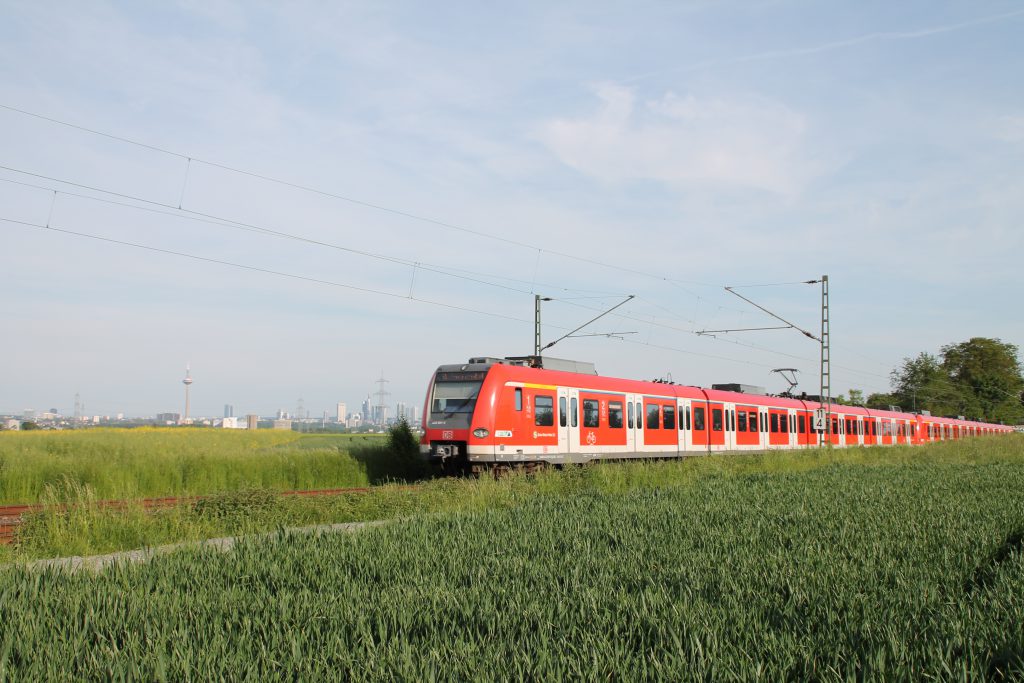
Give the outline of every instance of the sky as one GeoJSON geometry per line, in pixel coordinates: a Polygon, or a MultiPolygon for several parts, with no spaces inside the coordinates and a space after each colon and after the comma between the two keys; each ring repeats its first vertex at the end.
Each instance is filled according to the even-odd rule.
{"type": "Polygon", "coordinates": [[[0,0],[0,303],[0,414],[56,408],[70,415],[77,392],[88,414],[182,412],[184,366],[192,366],[192,414],[295,412],[299,398],[313,416],[344,400],[352,410],[386,378],[387,401],[421,405],[433,369],[474,356],[526,355],[533,351],[534,296],[541,295],[545,345],[634,295],[612,312],[545,353],[594,363],[602,375],[703,385],[737,381],[779,392],[787,386],[773,368],[798,368],[799,390],[817,393],[820,344],[794,329],[698,334],[703,331],[783,325],[724,289],[727,285],[802,329],[820,334],[821,285],[791,284],[830,276],[832,393],[885,391],[900,360],[980,335],[1023,345],[1021,255],[1024,251],[1024,8],[1016,1],[824,3],[810,0],[630,2],[235,2],[217,0],[141,3],[0,0]]]}

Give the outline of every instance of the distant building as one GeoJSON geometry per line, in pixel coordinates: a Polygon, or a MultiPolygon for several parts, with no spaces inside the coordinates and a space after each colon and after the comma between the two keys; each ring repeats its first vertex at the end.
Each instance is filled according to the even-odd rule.
{"type": "Polygon", "coordinates": [[[35,409],[24,409],[23,414],[23,420],[27,421],[31,421],[35,419],[35,409]]]}
{"type": "Polygon", "coordinates": [[[404,419],[408,421],[407,407],[406,403],[402,402],[397,402],[396,407],[395,416],[396,420],[400,420],[404,419]]]}
{"type": "Polygon", "coordinates": [[[347,415],[347,405],[343,402],[338,402],[336,408],[336,421],[339,423],[344,423],[346,419],[347,415]]]}
{"type": "Polygon", "coordinates": [[[178,413],[158,413],[155,417],[155,422],[159,424],[178,424],[181,419],[181,415],[178,413]]]}
{"type": "Polygon", "coordinates": [[[273,423],[273,429],[278,430],[292,430],[292,420],[288,419],[274,419],[272,425],[273,423]]]}
{"type": "Polygon", "coordinates": [[[230,404],[224,404],[224,418],[230,418],[234,417],[234,406],[230,404]]]}
{"type": "Polygon", "coordinates": [[[242,424],[240,426],[238,418],[231,416],[227,416],[223,418],[221,425],[222,428],[233,429],[244,429],[246,425],[242,424]]]}
{"type": "Polygon", "coordinates": [[[246,428],[252,430],[258,429],[259,416],[254,414],[250,414],[246,416],[246,428]]]}
{"type": "Polygon", "coordinates": [[[11,418],[5,420],[4,424],[4,428],[8,430],[14,430],[16,431],[21,429],[21,422],[16,419],[11,418]]]}
{"type": "Polygon", "coordinates": [[[360,427],[363,421],[360,413],[354,413],[350,415],[347,421],[347,428],[354,429],[360,427]]]}

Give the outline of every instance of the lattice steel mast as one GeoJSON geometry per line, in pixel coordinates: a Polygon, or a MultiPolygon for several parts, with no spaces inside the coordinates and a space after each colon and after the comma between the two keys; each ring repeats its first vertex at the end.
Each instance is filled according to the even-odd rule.
{"type": "Polygon", "coordinates": [[[821,346],[820,375],[820,397],[825,406],[825,417],[826,425],[824,433],[827,444],[831,447],[832,439],[830,372],[830,320],[829,297],[829,286],[828,275],[822,275],[821,282],[822,301],[821,308],[821,333],[819,341],[821,346]]]}

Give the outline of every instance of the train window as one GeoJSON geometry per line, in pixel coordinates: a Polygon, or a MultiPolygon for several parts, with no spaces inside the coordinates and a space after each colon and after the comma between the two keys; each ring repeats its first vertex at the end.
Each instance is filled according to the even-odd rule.
{"type": "Polygon", "coordinates": [[[583,411],[583,418],[582,422],[584,427],[593,428],[599,427],[599,401],[591,399],[585,399],[582,401],[583,411]]]}
{"type": "Polygon", "coordinates": [[[768,434],[769,428],[769,422],[767,413],[761,413],[761,431],[768,434]]]}
{"type": "Polygon", "coordinates": [[[722,409],[712,409],[712,430],[718,432],[723,431],[723,413],[722,409]]]}
{"type": "Polygon", "coordinates": [[[609,412],[608,417],[609,427],[614,428],[623,428],[623,404],[618,401],[609,402],[609,412]]]}
{"type": "Polygon", "coordinates": [[[570,401],[570,409],[569,413],[570,417],[570,425],[574,428],[578,426],[578,399],[574,396],[570,401]]]}
{"type": "Polygon", "coordinates": [[[522,388],[515,388],[514,392],[515,396],[515,411],[521,411],[523,406],[522,403],[522,388]]]}
{"type": "Polygon", "coordinates": [[[789,415],[789,424],[790,428],[789,429],[790,433],[795,433],[796,429],[795,415],[789,415]]]}
{"type": "Polygon", "coordinates": [[[758,432],[758,416],[757,412],[749,412],[749,430],[752,432],[758,432]]]}
{"type": "Polygon", "coordinates": [[[770,414],[770,431],[773,433],[778,433],[779,429],[779,422],[777,414],[770,414]]]}
{"type": "Polygon", "coordinates": [[[705,430],[705,416],[706,412],[704,407],[693,407],[693,429],[697,431],[701,431],[705,430]]]}
{"type": "Polygon", "coordinates": [[[801,414],[801,415],[797,416],[798,425],[798,429],[799,433],[804,434],[806,433],[806,420],[805,416],[801,414]]]}
{"type": "Polygon", "coordinates": [[[748,426],[747,413],[742,410],[738,414],[738,420],[737,431],[745,433],[748,431],[748,426]]]}
{"type": "Polygon", "coordinates": [[[634,426],[634,406],[631,401],[627,403],[627,420],[628,428],[633,430],[634,426]]]}
{"type": "Polygon", "coordinates": [[[686,407],[685,412],[686,429],[691,431],[691,418],[690,409],[686,407]]]}
{"type": "Polygon", "coordinates": [[[563,397],[559,397],[559,423],[561,427],[565,427],[567,424],[567,410],[566,399],[563,395],[563,397]]]}
{"type": "Polygon", "coordinates": [[[675,421],[676,414],[674,406],[664,406],[663,410],[664,428],[674,430],[676,426],[675,421]]]}
{"type": "Polygon", "coordinates": [[[635,404],[636,422],[636,429],[643,429],[643,414],[642,405],[639,401],[635,404]]]}
{"type": "Polygon", "coordinates": [[[552,396],[538,395],[534,397],[535,419],[535,426],[554,426],[554,402],[552,396]]]}
{"type": "Polygon", "coordinates": [[[659,406],[655,404],[648,404],[646,408],[646,427],[649,429],[660,429],[660,417],[659,406]]]}
{"type": "Polygon", "coordinates": [[[840,434],[839,424],[840,424],[837,416],[833,416],[831,419],[831,426],[832,434],[840,434]]]}

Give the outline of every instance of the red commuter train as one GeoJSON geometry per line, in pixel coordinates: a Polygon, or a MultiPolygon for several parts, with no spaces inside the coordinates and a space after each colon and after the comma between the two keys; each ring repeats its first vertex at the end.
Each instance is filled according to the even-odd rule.
{"type": "Polygon", "coordinates": [[[480,357],[461,364],[440,366],[431,380],[424,407],[421,452],[432,460],[475,467],[547,463],[578,463],[601,459],[658,458],[726,452],[811,448],[830,440],[834,446],[915,444],[1012,431],[1011,427],[966,420],[831,404],[831,429],[815,429],[816,410],[825,406],[815,401],[598,376],[590,364],[552,359],[480,357]]]}

